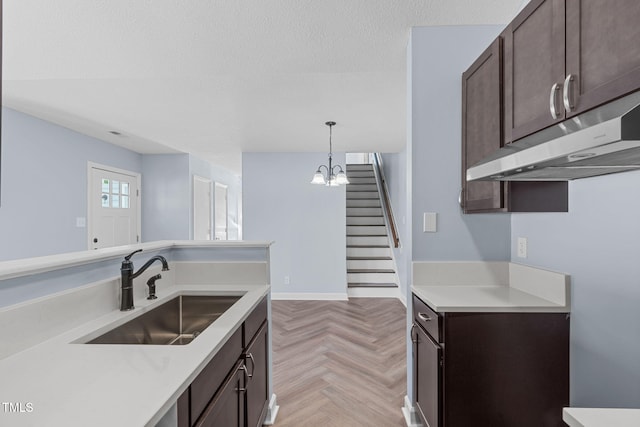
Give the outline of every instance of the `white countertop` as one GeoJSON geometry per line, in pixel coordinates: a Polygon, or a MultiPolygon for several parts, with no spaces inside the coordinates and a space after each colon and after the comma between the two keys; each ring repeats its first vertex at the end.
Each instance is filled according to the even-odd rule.
{"type": "Polygon", "coordinates": [[[569,283],[569,276],[559,273],[508,262],[414,262],[412,292],[437,312],[570,312],[569,283]]]}
{"type": "Polygon", "coordinates": [[[635,427],[640,426],[640,409],[606,408],[563,408],[563,420],[571,427],[635,427]]]}
{"type": "Polygon", "coordinates": [[[127,427],[154,426],[212,358],[225,341],[269,291],[268,285],[188,285],[167,287],[158,291],[158,300],[136,302],[136,309],[130,312],[114,311],[58,336],[0,361],[0,402],[21,403],[25,412],[10,412],[0,406],[0,426],[62,426],[127,427]],[[122,323],[180,294],[222,294],[245,295],[187,346],[126,345],[89,345],[72,343],[97,330],[104,331],[111,329],[113,323],[122,323]],[[32,411],[25,411],[30,405],[32,411]]]}
{"type": "Polygon", "coordinates": [[[568,312],[568,308],[563,305],[559,305],[552,302],[508,286],[459,286],[446,285],[442,286],[413,286],[412,291],[435,311],[440,312],[568,312]]]}

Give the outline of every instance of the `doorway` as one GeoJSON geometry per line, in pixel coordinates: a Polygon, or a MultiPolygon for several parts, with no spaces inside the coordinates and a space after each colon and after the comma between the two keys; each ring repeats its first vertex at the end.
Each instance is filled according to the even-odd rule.
{"type": "Polygon", "coordinates": [[[220,183],[215,183],[215,223],[214,221],[215,229],[215,240],[228,240],[228,186],[220,183]]]}
{"type": "Polygon", "coordinates": [[[88,169],[88,249],[97,249],[130,244],[140,242],[140,226],[141,220],[140,197],[140,174],[89,162],[88,169]]]}
{"type": "Polygon", "coordinates": [[[211,180],[199,176],[193,175],[194,200],[193,223],[194,224],[193,237],[194,240],[211,240],[212,220],[212,192],[211,188],[212,184],[211,180]]]}

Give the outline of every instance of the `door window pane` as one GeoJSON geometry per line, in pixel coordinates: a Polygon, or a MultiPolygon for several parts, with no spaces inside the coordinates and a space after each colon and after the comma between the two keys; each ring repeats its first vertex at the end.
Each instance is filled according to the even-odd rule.
{"type": "Polygon", "coordinates": [[[120,206],[120,196],[115,194],[112,194],[112,207],[115,208],[119,208],[120,206]]]}
{"type": "Polygon", "coordinates": [[[102,193],[110,193],[110,185],[109,187],[110,182],[109,179],[102,179],[102,193]]]}
{"type": "Polygon", "coordinates": [[[124,195],[129,195],[129,183],[127,182],[121,182],[121,194],[124,195]]]}
{"type": "Polygon", "coordinates": [[[101,206],[105,208],[108,208],[109,206],[109,194],[102,194],[101,199],[101,206]]]}
{"type": "Polygon", "coordinates": [[[121,197],[121,208],[125,208],[125,209],[129,208],[129,196],[123,195],[121,197]]]}
{"type": "Polygon", "coordinates": [[[120,192],[120,185],[119,181],[115,180],[113,180],[112,183],[112,193],[115,194],[119,194],[120,192]]]}

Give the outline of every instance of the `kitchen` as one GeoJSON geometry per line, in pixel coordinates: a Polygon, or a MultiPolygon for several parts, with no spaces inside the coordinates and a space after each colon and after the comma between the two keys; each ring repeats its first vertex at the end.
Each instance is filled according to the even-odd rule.
{"type": "MultiPolygon", "coordinates": [[[[637,361],[640,357],[637,308],[639,300],[638,269],[633,250],[639,230],[634,220],[638,207],[633,195],[638,173],[634,172],[574,181],[569,184],[569,213],[526,213],[461,215],[457,203],[459,190],[460,128],[460,75],[502,30],[502,26],[478,28],[463,27],[417,28],[412,31],[410,81],[412,97],[410,139],[406,150],[389,156],[387,164],[397,166],[399,170],[391,170],[399,206],[393,206],[406,217],[405,241],[413,242],[396,255],[397,262],[405,265],[405,288],[412,261],[484,260],[509,260],[569,274],[572,282],[571,391],[571,406],[640,407],[637,361]],[[434,234],[421,233],[423,212],[438,212],[441,228],[434,234]],[[517,257],[518,237],[528,238],[527,259],[517,257]],[[435,146],[423,143],[426,139],[440,142],[435,146]]],[[[3,194],[12,179],[6,177],[3,163],[3,194]]],[[[277,188],[266,188],[264,196],[276,196],[277,188]]],[[[258,212],[245,212],[247,225],[258,212]]],[[[300,211],[314,219],[318,213],[300,211]]],[[[272,287],[282,286],[274,280],[272,287]]]]}

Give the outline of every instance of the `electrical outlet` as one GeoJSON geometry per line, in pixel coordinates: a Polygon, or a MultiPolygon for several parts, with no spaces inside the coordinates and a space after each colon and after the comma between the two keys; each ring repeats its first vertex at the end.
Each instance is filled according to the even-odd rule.
{"type": "Polygon", "coordinates": [[[284,285],[289,285],[290,283],[290,278],[289,276],[285,276],[284,279],[284,285]]]}
{"type": "Polygon", "coordinates": [[[527,258],[527,238],[522,237],[518,237],[517,242],[517,256],[520,258],[527,258]]]}

